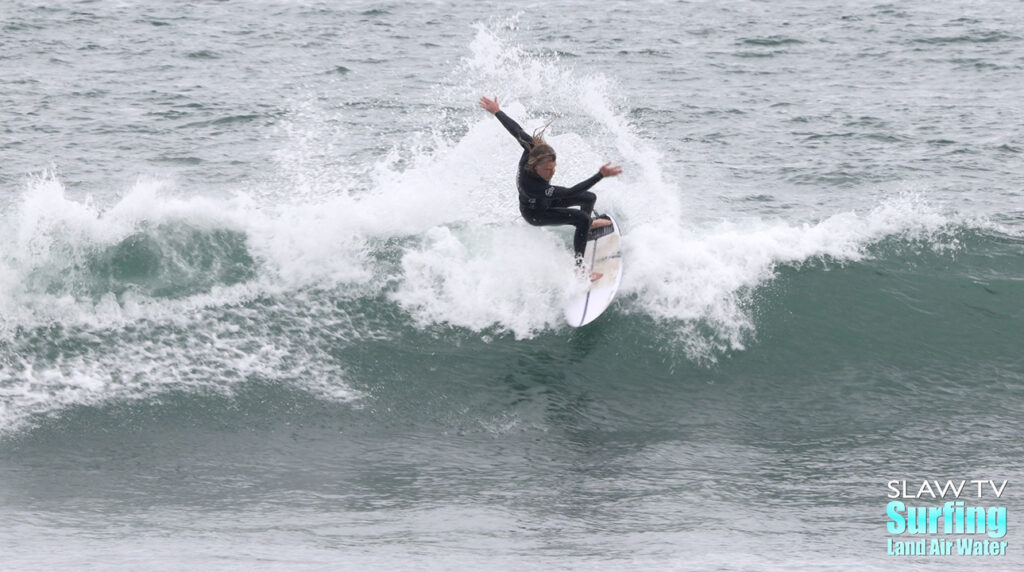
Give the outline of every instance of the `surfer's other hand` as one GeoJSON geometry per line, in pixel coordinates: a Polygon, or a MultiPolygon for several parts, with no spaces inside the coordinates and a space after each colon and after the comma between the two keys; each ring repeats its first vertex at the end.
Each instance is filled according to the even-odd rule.
{"type": "Polygon", "coordinates": [[[610,162],[603,165],[600,169],[600,174],[605,177],[612,177],[617,176],[622,173],[622,168],[619,166],[613,166],[610,162]]]}

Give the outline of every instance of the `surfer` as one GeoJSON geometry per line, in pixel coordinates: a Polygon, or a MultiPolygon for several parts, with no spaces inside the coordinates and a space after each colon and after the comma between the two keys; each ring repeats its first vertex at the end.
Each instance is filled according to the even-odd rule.
{"type": "MultiPolygon", "coordinates": [[[[607,163],[593,176],[569,188],[551,185],[550,181],[555,173],[556,157],[554,149],[543,140],[543,128],[531,135],[527,134],[519,124],[500,110],[497,98],[481,97],[479,106],[494,115],[517,140],[524,150],[519,162],[517,181],[521,216],[530,224],[536,226],[559,225],[571,225],[575,227],[573,244],[577,266],[582,267],[589,229],[611,225],[611,221],[605,218],[593,218],[593,210],[597,196],[588,190],[603,178],[617,176],[622,172],[621,167],[607,163]]],[[[591,273],[591,281],[601,278],[601,273],[591,273]]]]}

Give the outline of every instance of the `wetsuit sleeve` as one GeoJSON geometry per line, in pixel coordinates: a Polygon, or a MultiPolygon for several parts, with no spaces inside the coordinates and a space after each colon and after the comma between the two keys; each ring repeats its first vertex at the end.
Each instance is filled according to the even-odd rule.
{"type": "Polygon", "coordinates": [[[524,149],[528,151],[533,148],[533,138],[525,132],[521,126],[514,120],[508,116],[502,111],[499,110],[495,116],[502,124],[517,140],[524,149]]]}
{"type": "Polygon", "coordinates": [[[552,198],[561,198],[570,196],[588,190],[604,177],[599,171],[597,174],[569,188],[556,186],[550,187],[552,194],[548,196],[552,198]]]}

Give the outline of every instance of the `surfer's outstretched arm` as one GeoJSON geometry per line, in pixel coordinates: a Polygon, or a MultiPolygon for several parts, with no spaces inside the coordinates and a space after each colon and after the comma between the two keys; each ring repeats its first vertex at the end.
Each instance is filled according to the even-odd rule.
{"type": "Polygon", "coordinates": [[[517,140],[525,150],[529,151],[533,146],[533,138],[525,132],[523,128],[514,120],[501,111],[496,97],[491,99],[485,96],[480,99],[480,106],[484,109],[493,114],[502,124],[517,140]]]}
{"type": "Polygon", "coordinates": [[[604,177],[600,172],[591,177],[571,187],[551,186],[545,190],[545,194],[551,198],[563,198],[577,196],[581,193],[587,191],[604,177]]]}
{"type": "Polygon", "coordinates": [[[552,197],[559,198],[573,196],[588,190],[605,177],[614,177],[619,175],[622,171],[621,167],[617,166],[612,166],[609,162],[600,168],[599,172],[587,179],[569,188],[556,186],[549,187],[552,197]]]}

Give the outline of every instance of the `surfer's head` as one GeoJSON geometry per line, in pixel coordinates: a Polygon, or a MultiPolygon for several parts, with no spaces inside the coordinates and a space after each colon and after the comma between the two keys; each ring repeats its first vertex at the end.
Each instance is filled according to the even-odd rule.
{"type": "Polygon", "coordinates": [[[556,154],[552,147],[542,141],[534,145],[529,154],[526,165],[526,169],[549,181],[553,178],[556,166],[556,154]]]}
{"type": "Polygon", "coordinates": [[[542,127],[534,131],[532,138],[532,148],[529,154],[526,165],[527,170],[537,175],[546,181],[550,181],[555,173],[556,161],[556,154],[553,148],[544,140],[544,134],[551,124],[551,120],[542,127]]]}

